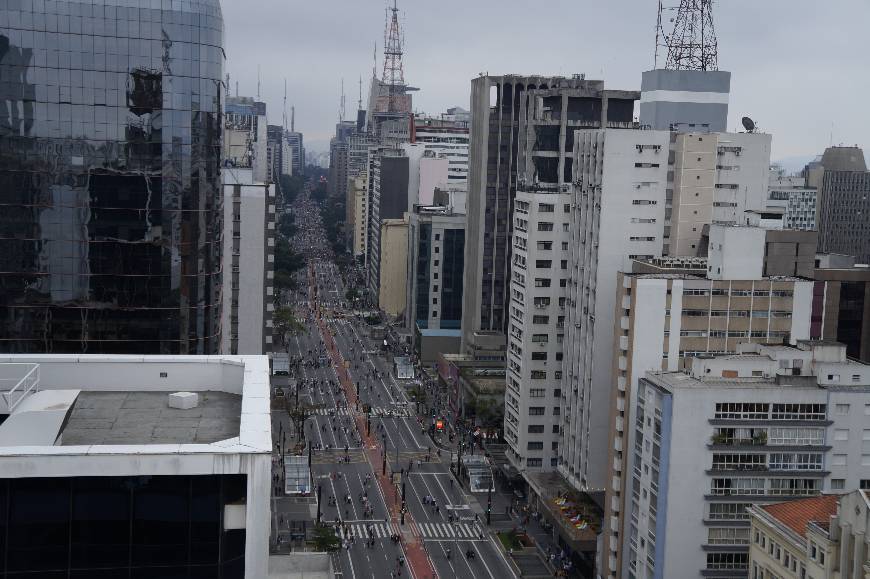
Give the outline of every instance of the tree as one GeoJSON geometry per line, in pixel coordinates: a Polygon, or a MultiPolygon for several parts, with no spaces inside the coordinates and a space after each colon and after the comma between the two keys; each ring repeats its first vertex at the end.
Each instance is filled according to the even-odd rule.
{"type": "Polygon", "coordinates": [[[273,317],[274,328],[281,334],[282,344],[286,344],[286,334],[296,335],[300,333],[304,330],[304,326],[296,317],[292,309],[288,307],[280,307],[275,310],[273,317]]]}
{"type": "Polygon", "coordinates": [[[316,551],[323,552],[332,552],[338,550],[340,546],[340,541],[333,528],[325,525],[319,525],[315,527],[313,537],[310,542],[314,547],[316,551]]]}

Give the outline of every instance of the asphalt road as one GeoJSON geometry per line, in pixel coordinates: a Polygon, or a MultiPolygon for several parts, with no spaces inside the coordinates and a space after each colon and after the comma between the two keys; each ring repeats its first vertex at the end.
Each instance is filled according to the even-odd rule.
{"type": "MultiPolygon", "coordinates": [[[[439,577],[506,579],[515,575],[483,523],[482,497],[473,497],[454,479],[446,452],[440,457],[414,412],[415,407],[366,332],[365,324],[343,308],[345,289],[337,269],[327,255],[311,256],[318,287],[316,304],[310,304],[302,291],[292,298],[302,320],[310,305],[324,306],[328,325],[363,403],[371,405],[370,427],[386,450],[389,471],[397,473],[396,480],[403,481],[391,490],[396,498],[403,488],[409,516],[404,526],[390,520],[387,502],[373,479],[376,471],[383,471],[383,462],[374,464],[361,444],[355,417],[363,410],[347,403],[334,367],[329,361],[316,367],[303,365],[293,377],[300,386],[299,403],[312,409],[305,426],[305,437],[312,445],[312,471],[315,487],[320,486],[322,521],[333,524],[344,543],[337,559],[344,578],[384,578],[397,571],[409,577],[408,567],[397,562],[405,554],[391,536],[405,531],[421,538],[439,577]],[[368,546],[367,537],[374,538],[374,546],[368,546]]],[[[303,201],[295,213],[300,233],[295,243],[299,249],[327,246],[318,214],[312,215],[313,207],[303,201]]],[[[305,320],[306,331],[289,339],[288,355],[318,359],[322,336],[313,319],[305,320]]]]}

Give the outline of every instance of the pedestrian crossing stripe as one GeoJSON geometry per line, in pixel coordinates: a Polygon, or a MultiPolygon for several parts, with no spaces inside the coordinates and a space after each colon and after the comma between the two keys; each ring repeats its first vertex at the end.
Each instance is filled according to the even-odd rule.
{"type": "Polygon", "coordinates": [[[370,537],[368,527],[371,526],[372,536],[377,539],[382,539],[389,538],[395,534],[399,534],[398,524],[394,523],[351,523],[343,526],[339,525],[335,527],[336,533],[341,539],[345,539],[352,535],[357,539],[364,540],[370,537]],[[344,531],[347,526],[347,532],[344,531]]]}
{"type": "Polygon", "coordinates": [[[475,525],[467,523],[434,523],[416,522],[424,539],[441,539],[476,540],[481,539],[481,533],[475,525]]]}
{"type": "Polygon", "coordinates": [[[337,416],[347,416],[351,414],[347,408],[317,408],[311,410],[311,415],[330,416],[330,413],[337,416]]]}

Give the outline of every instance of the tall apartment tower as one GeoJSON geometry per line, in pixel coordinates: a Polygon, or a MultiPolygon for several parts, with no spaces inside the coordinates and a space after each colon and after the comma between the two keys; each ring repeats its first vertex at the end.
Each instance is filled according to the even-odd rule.
{"type": "Polygon", "coordinates": [[[516,468],[525,470],[552,469],[557,466],[562,377],[563,341],[566,316],[565,300],[568,291],[573,189],[575,135],[578,129],[598,126],[628,128],[633,127],[631,115],[638,92],[605,90],[603,81],[584,81],[566,87],[556,86],[523,91],[519,96],[519,119],[517,137],[517,182],[514,200],[506,386],[505,437],[509,446],[507,456],[516,468]]]}
{"type": "Polygon", "coordinates": [[[733,353],[744,343],[779,344],[820,337],[819,328],[814,331],[810,321],[821,314],[814,302],[816,294],[825,295],[825,284],[812,281],[816,232],[772,230],[756,227],[712,225],[710,258],[666,258],[633,263],[633,273],[618,273],[616,287],[616,311],[612,347],[615,352],[611,375],[609,436],[606,446],[608,450],[605,513],[604,555],[599,565],[602,577],[623,577],[627,569],[623,538],[630,532],[631,494],[629,488],[631,473],[627,468],[630,456],[638,442],[634,439],[632,425],[640,418],[633,413],[637,402],[637,381],[648,370],[679,371],[690,367],[694,357],[733,353]]]}
{"type": "Polygon", "coordinates": [[[223,139],[223,148],[224,164],[227,166],[252,169],[254,181],[265,184],[269,177],[268,146],[268,127],[266,119],[266,104],[251,97],[227,97],[225,108],[225,117],[223,139]]]}
{"type": "MultiPolygon", "coordinates": [[[[580,74],[572,78],[509,75],[505,76],[481,76],[472,80],[472,119],[467,206],[468,222],[465,264],[465,288],[463,310],[462,336],[463,350],[484,357],[504,358],[505,342],[509,321],[509,282],[513,235],[512,214],[518,176],[517,160],[522,102],[525,91],[556,89],[604,89],[601,81],[586,81],[580,74]]],[[[590,100],[571,113],[578,126],[603,126],[609,122],[628,123],[632,121],[632,109],[616,106],[608,108],[604,97],[590,95],[590,100]]]]}
{"type": "Polygon", "coordinates": [[[575,138],[574,161],[574,187],[570,231],[569,283],[566,298],[566,329],[563,336],[564,352],[561,414],[562,430],[559,451],[559,471],[576,488],[587,490],[603,489],[607,483],[608,410],[610,398],[613,357],[614,316],[617,309],[616,295],[617,272],[627,270],[632,260],[661,256],[664,230],[666,190],[668,183],[668,148],[671,134],[666,131],[601,129],[578,131],[575,138]]]}
{"type": "Polygon", "coordinates": [[[870,263],[870,181],[870,173],[867,169],[863,151],[856,147],[831,147],[825,151],[821,161],[824,172],[818,199],[819,213],[817,222],[819,231],[819,251],[825,253],[835,253],[855,256],[860,263],[870,263]]]}
{"type": "Polygon", "coordinates": [[[382,223],[386,220],[402,219],[408,207],[409,160],[401,149],[385,148],[371,148],[370,155],[368,189],[368,208],[367,212],[368,226],[366,264],[368,278],[367,284],[375,303],[377,303],[381,285],[381,241],[382,223]]]}
{"type": "Polygon", "coordinates": [[[222,237],[221,144],[223,101],[223,23],[219,0],[165,4],[162,10],[120,0],[106,0],[99,3],[0,3],[0,69],[4,104],[0,112],[0,351],[26,353],[217,354],[221,343],[221,255],[222,237]]]}

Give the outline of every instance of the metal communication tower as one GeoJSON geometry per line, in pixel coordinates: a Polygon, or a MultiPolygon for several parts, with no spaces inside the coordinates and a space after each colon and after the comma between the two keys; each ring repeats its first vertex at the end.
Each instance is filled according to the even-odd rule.
{"type": "Polygon", "coordinates": [[[665,34],[662,23],[663,6],[660,1],[657,27],[656,60],[661,38],[667,51],[666,69],[712,71],[718,70],[718,52],[717,41],[712,14],[712,0],[680,0],[680,4],[676,11],[676,17],[670,20],[675,24],[670,35],[665,34]]]}
{"type": "Polygon", "coordinates": [[[389,10],[392,14],[388,14],[387,23],[385,28],[384,49],[383,82],[388,87],[388,112],[398,112],[398,96],[405,92],[405,85],[402,60],[403,50],[403,39],[400,33],[397,4],[394,0],[393,5],[389,10]]]}

